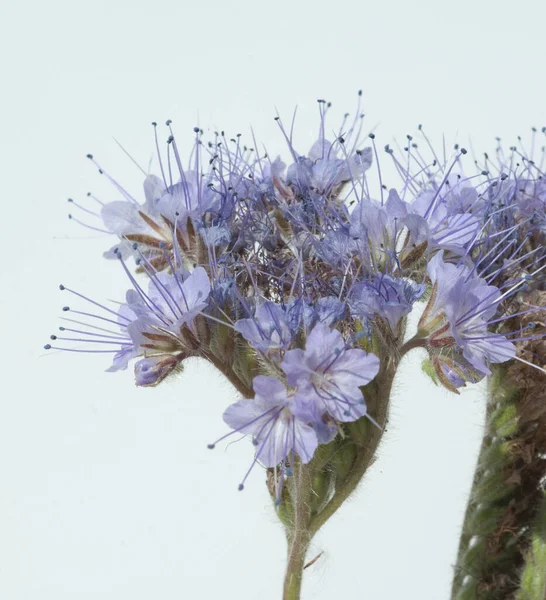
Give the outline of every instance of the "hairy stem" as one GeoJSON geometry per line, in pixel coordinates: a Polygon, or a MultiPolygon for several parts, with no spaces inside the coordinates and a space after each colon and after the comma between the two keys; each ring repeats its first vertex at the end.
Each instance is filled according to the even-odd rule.
{"type": "Polygon", "coordinates": [[[287,532],[288,546],[288,557],[284,585],[283,600],[299,600],[300,598],[306,552],[312,536],[309,529],[311,484],[310,467],[302,464],[298,459],[295,465],[294,475],[292,480],[290,493],[292,497],[293,509],[293,521],[287,532]]]}
{"type": "Polygon", "coordinates": [[[220,360],[212,353],[207,353],[205,358],[219,370],[230,382],[244,398],[252,398],[254,395],[254,391],[247,385],[243,382],[241,378],[237,376],[232,367],[231,363],[226,363],[220,360]]]}
{"type": "Polygon", "coordinates": [[[313,518],[309,527],[313,536],[341,506],[356,488],[375,458],[375,454],[381,440],[388,417],[389,400],[397,364],[392,364],[390,368],[379,374],[368,397],[368,409],[379,426],[369,421],[366,424],[366,437],[363,444],[359,446],[355,461],[341,485],[337,487],[330,501],[313,518]]]}
{"type": "Polygon", "coordinates": [[[546,597],[546,492],[545,492],[537,517],[533,530],[531,542],[529,550],[525,558],[525,565],[522,572],[520,588],[517,595],[516,600],[544,600],[546,597]]]}
{"type": "MultiPolygon", "coordinates": [[[[492,367],[493,374],[489,381],[486,429],[463,526],[452,588],[452,600],[509,600],[520,599],[544,600],[544,596],[517,595],[521,578],[528,582],[527,567],[534,572],[534,567],[526,561],[535,560],[530,549],[534,543],[534,531],[543,495],[542,485],[546,472],[546,377],[531,366],[514,361],[492,367]]],[[[541,339],[518,344],[518,353],[528,361],[538,360],[539,365],[546,354],[545,344],[541,339]]]]}

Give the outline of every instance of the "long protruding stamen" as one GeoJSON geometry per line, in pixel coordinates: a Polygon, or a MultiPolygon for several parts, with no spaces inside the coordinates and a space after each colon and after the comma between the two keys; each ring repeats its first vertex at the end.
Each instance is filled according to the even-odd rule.
{"type": "Polygon", "coordinates": [[[71,214],[68,214],[68,218],[73,221],[84,227],[93,231],[94,231],[105,234],[111,234],[111,232],[107,230],[89,225],[78,219],[71,214]]]}
{"type": "Polygon", "coordinates": [[[108,312],[118,317],[123,319],[129,323],[130,319],[119,313],[87,297],[82,294],[71,289],[61,284],[58,288],[62,291],[67,291],[73,294],[94,305],[99,307],[108,312]]]}
{"type": "Polygon", "coordinates": [[[220,442],[241,431],[254,423],[255,423],[265,417],[263,416],[270,415],[272,412],[277,411],[279,415],[281,411],[277,407],[273,407],[240,427],[233,430],[222,436],[212,443],[206,446],[210,449],[214,449],[216,445],[220,442]]]}
{"type": "Polygon", "coordinates": [[[128,192],[115,180],[106,172],[104,170],[98,163],[92,154],[87,154],[87,158],[96,166],[100,174],[104,174],[106,177],[119,192],[128,200],[138,205],[137,200],[128,192]]]}

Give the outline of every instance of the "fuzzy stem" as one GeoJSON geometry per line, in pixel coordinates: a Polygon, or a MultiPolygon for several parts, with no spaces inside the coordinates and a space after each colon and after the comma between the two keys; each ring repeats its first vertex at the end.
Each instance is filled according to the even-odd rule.
{"type": "Polygon", "coordinates": [[[485,433],[463,526],[452,590],[452,600],[514,600],[530,543],[531,532],[542,496],[540,483],[545,471],[545,462],[542,457],[546,440],[544,399],[540,397],[544,392],[544,382],[530,367],[515,362],[495,366],[489,382],[489,394],[485,433]]]}
{"type": "Polygon", "coordinates": [[[312,535],[309,530],[311,485],[310,476],[310,467],[297,460],[294,467],[294,474],[291,487],[291,495],[293,499],[294,514],[292,523],[287,532],[288,546],[288,558],[284,584],[283,600],[299,600],[300,598],[305,557],[312,535]]]}
{"type": "Polygon", "coordinates": [[[415,336],[404,344],[400,350],[400,358],[404,356],[408,352],[416,348],[422,348],[426,347],[426,339],[419,337],[415,336]]]}
{"type": "Polygon", "coordinates": [[[316,516],[311,520],[310,531],[314,535],[341,506],[356,488],[375,458],[375,454],[381,440],[388,417],[389,400],[397,364],[393,362],[391,367],[379,375],[373,385],[374,391],[370,396],[368,404],[370,411],[379,427],[369,422],[365,444],[360,447],[355,461],[350,471],[341,486],[337,488],[332,498],[316,516]]]}
{"type": "Polygon", "coordinates": [[[536,521],[532,536],[530,548],[526,556],[525,565],[522,572],[520,588],[517,595],[516,600],[544,600],[546,597],[546,493],[545,491],[536,521]]]}
{"type": "Polygon", "coordinates": [[[206,353],[205,358],[219,370],[230,382],[244,398],[252,398],[254,395],[254,391],[241,380],[234,371],[231,364],[226,363],[220,360],[211,353],[206,353]]]}

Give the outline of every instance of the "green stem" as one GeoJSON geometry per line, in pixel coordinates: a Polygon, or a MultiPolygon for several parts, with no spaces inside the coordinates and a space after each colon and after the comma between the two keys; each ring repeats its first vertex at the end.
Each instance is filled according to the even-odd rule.
{"type": "Polygon", "coordinates": [[[254,395],[254,391],[239,378],[232,368],[231,363],[226,363],[220,360],[212,353],[206,353],[205,358],[219,370],[232,384],[242,396],[244,398],[252,398],[254,395]]]}
{"type": "Polygon", "coordinates": [[[288,560],[284,584],[283,600],[300,600],[301,589],[302,585],[304,564],[305,564],[305,556],[308,545],[308,540],[302,536],[294,536],[290,541],[288,560]]]}
{"type": "MultiPolygon", "coordinates": [[[[530,368],[517,363],[495,365],[489,383],[489,394],[485,433],[463,526],[452,588],[452,600],[513,600],[516,595],[529,548],[532,543],[532,531],[542,497],[541,484],[545,463],[541,456],[546,441],[543,402],[539,395],[544,383],[530,368]]],[[[521,599],[544,600],[544,597],[519,595],[521,599]]]]}
{"type": "Polygon", "coordinates": [[[305,562],[305,557],[312,535],[309,530],[311,484],[310,467],[297,460],[294,467],[294,475],[291,484],[291,493],[294,511],[293,521],[287,532],[288,544],[288,557],[284,585],[283,600],[300,600],[301,589],[305,562]]]}
{"type": "Polygon", "coordinates": [[[415,336],[409,340],[401,347],[400,352],[400,359],[407,353],[412,350],[416,348],[425,348],[427,340],[420,336],[415,336]]]}
{"type": "Polygon", "coordinates": [[[520,588],[515,600],[544,600],[546,597],[546,491],[545,493],[537,517],[532,536],[530,548],[526,556],[525,566],[522,572],[520,588]]]}
{"type": "Polygon", "coordinates": [[[338,487],[330,500],[319,513],[315,515],[311,521],[310,530],[313,535],[325,524],[347,499],[356,488],[375,458],[375,454],[381,440],[388,418],[389,400],[397,364],[393,362],[391,368],[380,374],[374,384],[374,389],[369,398],[369,409],[379,427],[369,421],[365,443],[359,449],[356,459],[343,484],[338,487]]]}

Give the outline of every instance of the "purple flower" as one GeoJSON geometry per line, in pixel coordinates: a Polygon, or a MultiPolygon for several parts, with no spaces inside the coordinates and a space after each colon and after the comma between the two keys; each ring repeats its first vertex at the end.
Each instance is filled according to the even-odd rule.
{"type": "Polygon", "coordinates": [[[460,254],[469,243],[473,241],[480,226],[477,218],[468,212],[459,212],[459,208],[451,208],[433,191],[423,192],[408,203],[402,200],[395,189],[391,189],[385,203],[381,204],[371,199],[364,199],[357,204],[350,216],[351,227],[350,231],[353,238],[365,242],[357,246],[368,263],[374,261],[368,257],[371,248],[372,255],[381,258],[386,254],[392,261],[408,255],[414,248],[426,242],[429,249],[444,248],[460,254]]]}
{"type": "Polygon", "coordinates": [[[355,284],[351,290],[349,302],[353,316],[357,318],[370,319],[376,315],[387,321],[392,329],[394,330],[402,318],[411,312],[414,302],[420,299],[426,290],[426,286],[409,279],[397,278],[387,275],[378,275],[374,280],[355,284]]]}
{"type": "Polygon", "coordinates": [[[178,356],[168,355],[159,355],[149,358],[145,358],[140,360],[135,363],[135,375],[136,385],[145,387],[150,386],[154,386],[158,384],[175,370],[181,368],[181,363],[178,356]]]}
{"type": "Polygon", "coordinates": [[[157,177],[151,175],[146,178],[144,185],[145,202],[141,205],[132,199],[119,200],[105,204],[101,207],[101,216],[105,229],[119,238],[118,244],[104,254],[106,258],[116,258],[119,253],[126,257],[139,255],[134,251],[133,244],[137,242],[144,248],[147,256],[152,260],[161,257],[160,243],[171,247],[173,240],[173,231],[162,218],[158,206],[160,199],[165,192],[165,187],[162,181],[157,177]]]}
{"type": "Polygon", "coordinates": [[[85,330],[64,328],[60,330],[78,333],[81,337],[51,336],[56,340],[86,343],[89,349],[65,348],[58,349],[80,352],[101,352],[114,354],[113,361],[108,371],[124,370],[131,360],[138,357],[144,358],[135,364],[136,384],[146,386],[155,385],[180,366],[182,360],[198,351],[199,341],[193,320],[207,307],[211,287],[207,273],[202,267],[198,267],[191,273],[181,270],[173,274],[162,273],[151,273],[147,294],[133,278],[135,288],[126,293],[126,302],[115,311],[65,287],[60,286],[103,310],[98,314],[77,311],[73,312],[95,320],[99,325],[84,323],[85,330]],[[105,323],[118,326],[115,330],[107,329],[105,323]]]}
{"type": "Polygon", "coordinates": [[[458,253],[474,240],[480,226],[478,219],[469,212],[461,212],[462,205],[455,198],[451,198],[451,202],[447,204],[445,196],[441,196],[439,192],[429,191],[421,194],[410,204],[408,212],[421,217],[426,221],[429,229],[429,239],[433,247],[438,248],[449,249],[458,253]]]}
{"type": "MultiPolygon", "coordinates": [[[[305,400],[297,394],[289,394],[284,384],[277,379],[261,375],[254,378],[253,383],[255,394],[254,398],[241,400],[229,406],[223,414],[224,421],[234,430],[208,446],[212,449],[218,442],[235,433],[251,434],[256,451],[254,461],[239,486],[242,491],[247,478],[257,461],[267,467],[281,466],[281,486],[285,474],[290,474],[295,455],[304,463],[309,463],[318,445],[317,434],[308,424],[312,417],[305,400]]],[[[276,499],[280,499],[280,488],[276,499]]]]}
{"type": "Polygon", "coordinates": [[[342,143],[338,142],[334,144],[323,138],[316,141],[311,148],[307,156],[299,156],[297,161],[288,168],[287,175],[287,183],[295,188],[297,194],[314,194],[320,197],[326,197],[338,190],[339,186],[353,179],[360,179],[371,165],[372,161],[372,149],[368,147],[348,158],[342,155],[342,143]]]}
{"type": "Polygon", "coordinates": [[[379,358],[360,349],[348,349],[339,331],[331,329],[323,323],[318,323],[307,337],[305,350],[297,349],[287,351],[281,366],[287,376],[288,384],[297,388],[298,393],[314,404],[315,421],[319,421],[323,414],[327,413],[337,420],[344,422],[356,420],[366,414],[365,401],[360,387],[370,382],[379,372],[379,358]]]}
{"type": "Polygon", "coordinates": [[[444,263],[442,253],[438,253],[429,263],[428,272],[433,284],[432,296],[421,320],[420,327],[430,332],[429,339],[430,344],[437,347],[449,345],[450,341],[461,350],[464,357],[473,368],[486,375],[491,374],[487,364],[504,362],[514,357],[516,350],[514,345],[505,336],[488,331],[488,326],[498,309],[502,294],[497,287],[488,285],[485,279],[475,276],[467,266],[444,263]]]}
{"type": "Polygon", "coordinates": [[[269,301],[267,301],[256,308],[254,318],[250,318],[238,320],[235,324],[235,330],[239,332],[253,347],[265,353],[288,348],[292,338],[292,334],[290,329],[285,310],[279,305],[269,301]]]}

